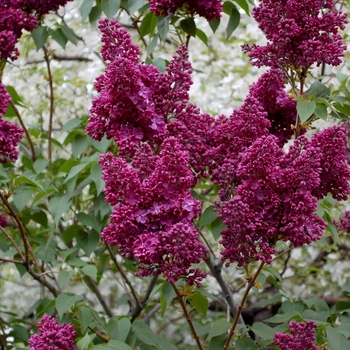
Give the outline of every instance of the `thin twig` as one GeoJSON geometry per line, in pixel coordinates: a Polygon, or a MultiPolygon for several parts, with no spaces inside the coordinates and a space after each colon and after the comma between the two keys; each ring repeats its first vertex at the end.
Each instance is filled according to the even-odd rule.
{"type": "Polygon", "coordinates": [[[23,264],[22,265],[25,263],[23,262],[25,261],[16,259],[4,258],[0,257],[0,263],[2,262],[7,263],[23,264]]]}
{"type": "Polygon", "coordinates": [[[32,161],[34,161],[36,160],[36,156],[34,146],[32,140],[28,131],[22,119],[18,109],[14,104],[12,101],[10,104],[12,107],[21,125],[22,129],[23,129],[27,139],[28,140],[32,155],[32,161]]]}
{"type": "Polygon", "coordinates": [[[53,81],[50,64],[50,60],[46,46],[43,46],[44,56],[47,67],[49,85],[50,95],[49,94],[50,102],[49,122],[48,137],[48,157],[51,164],[52,161],[52,129],[53,125],[54,105],[54,96],[53,85],[53,81]]]}
{"type": "Polygon", "coordinates": [[[6,236],[10,241],[15,248],[22,259],[22,261],[25,261],[25,257],[20,249],[16,243],[11,236],[12,235],[9,235],[0,225],[0,231],[6,235],[6,236]]]}
{"type": "Polygon", "coordinates": [[[97,286],[95,282],[91,277],[87,276],[85,276],[85,278],[87,281],[92,290],[95,294],[101,305],[106,313],[108,317],[113,317],[113,314],[110,308],[107,304],[104,297],[102,295],[97,286]]]}
{"type": "Polygon", "coordinates": [[[262,261],[259,266],[253,277],[250,280],[246,290],[238,307],[238,311],[231,328],[227,339],[224,345],[223,350],[227,350],[238,323],[239,317],[240,317],[245,303],[249,293],[252,287],[254,286],[255,282],[265,263],[266,262],[262,261]]]}
{"type": "Polygon", "coordinates": [[[233,297],[233,295],[230,289],[223,278],[222,274],[221,273],[221,267],[218,265],[214,265],[211,260],[212,259],[206,259],[205,262],[209,268],[213,277],[215,278],[218,283],[220,287],[227,304],[229,306],[231,315],[236,319],[238,320],[240,324],[245,325],[244,321],[242,317],[238,312],[238,308],[235,301],[233,297]]]}
{"type": "Polygon", "coordinates": [[[131,322],[132,322],[139,316],[141,312],[144,308],[155,285],[157,281],[158,277],[158,275],[154,276],[153,277],[149,284],[144,296],[143,297],[140,301],[139,304],[140,305],[135,307],[131,314],[131,322]]]}
{"type": "Polygon", "coordinates": [[[200,350],[204,350],[198,335],[196,331],[193,323],[189,313],[183,300],[183,298],[181,294],[179,292],[176,286],[173,282],[170,282],[176,294],[178,300],[184,313],[186,320],[188,323],[191,329],[193,335],[200,350]]]}
{"type": "Polygon", "coordinates": [[[0,336],[1,343],[0,341],[1,349],[4,350],[8,350],[6,336],[7,332],[6,334],[5,330],[3,326],[3,323],[0,317],[0,327],[1,331],[0,336]]]}
{"type": "Polygon", "coordinates": [[[138,297],[133,286],[129,280],[118,262],[112,249],[109,244],[106,243],[106,246],[110,254],[112,260],[118,269],[124,281],[128,286],[135,301],[136,307],[135,305],[136,308],[140,307],[140,302],[138,297]]]}

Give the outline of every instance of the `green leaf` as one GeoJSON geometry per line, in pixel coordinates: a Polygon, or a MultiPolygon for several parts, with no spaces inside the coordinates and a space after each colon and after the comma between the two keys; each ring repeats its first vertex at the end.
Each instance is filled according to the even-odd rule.
{"type": "Polygon", "coordinates": [[[222,221],[220,218],[216,218],[211,224],[211,231],[213,236],[215,240],[218,240],[220,236],[222,231],[226,229],[227,227],[222,221]]]}
{"type": "Polygon", "coordinates": [[[63,25],[60,27],[64,35],[69,41],[75,45],[77,45],[77,41],[76,36],[73,30],[67,26],[65,25],[63,25]]]}
{"type": "Polygon", "coordinates": [[[208,38],[206,34],[201,29],[197,28],[196,29],[196,37],[200,39],[207,47],[208,45],[208,38]]]}
{"type": "Polygon", "coordinates": [[[124,342],[126,340],[131,328],[131,323],[129,319],[125,317],[117,319],[118,318],[114,317],[109,320],[107,327],[107,331],[110,336],[114,339],[124,342]]]}
{"type": "Polygon", "coordinates": [[[80,8],[81,18],[83,24],[88,17],[91,11],[94,1],[95,0],[84,0],[83,3],[80,8]]]}
{"type": "Polygon", "coordinates": [[[56,309],[59,316],[61,318],[65,312],[69,310],[76,302],[83,299],[83,296],[73,295],[63,294],[61,294],[56,298],[55,303],[56,309]]]}
{"type": "Polygon", "coordinates": [[[90,336],[88,333],[86,333],[83,338],[80,339],[76,344],[79,349],[85,349],[87,348],[89,344],[95,336],[95,335],[90,336]]]}
{"type": "Polygon", "coordinates": [[[81,271],[82,271],[84,275],[89,276],[92,280],[96,282],[97,280],[97,268],[93,265],[88,265],[83,267],[82,266],[81,271]]]}
{"type": "Polygon", "coordinates": [[[350,347],[350,341],[344,337],[344,335],[340,333],[338,333],[336,329],[327,326],[326,328],[326,332],[328,343],[328,348],[331,350],[349,349],[350,347]]]}
{"type": "Polygon", "coordinates": [[[19,188],[18,188],[16,193],[15,193],[13,197],[13,201],[15,205],[19,212],[21,212],[26,205],[28,205],[33,193],[31,190],[24,188],[25,189],[19,188]]]}
{"type": "Polygon", "coordinates": [[[77,118],[72,118],[74,119],[71,119],[65,123],[61,130],[61,132],[70,131],[68,130],[77,129],[79,127],[81,127],[82,123],[81,119],[77,118]]]}
{"type": "Polygon", "coordinates": [[[139,320],[136,320],[132,325],[132,329],[138,339],[144,343],[148,345],[156,346],[157,342],[156,337],[148,325],[143,322],[139,320]]]}
{"type": "Polygon", "coordinates": [[[266,321],[270,323],[283,323],[288,322],[293,318],[296,316],[301,316],[300,313],[294,310],[292,311],[281,314],[277,314],[272,317],[264,321],[266,321]]]}
{"type": "Polygon", "coordinates": [[[316,108],[316,104],[315,101],[305,101],[301,99],[298,99],[297,104],[297,111],[299,115],[300,119],[302,123],[305,123],[314,112],[316,108]]]}
{"type": "Polygon", "coordinates": [[[228,23],[226,29],[226,38],[229,39],[234,31],[238,26],[240,22],[240,15],[239,11],[236,8],[232,8],[228,23]]]}
{"type": "Polygon", "coordinates": [[[166,39],[169,31],[169,19],[166,17],[159,16],[157,20],[157,25],[158,35],[162,42],[163,40],[163,43],[166,39]]]}
{"type": "Polygon", "coordinates": [[[184,32],[191,36],[196,36],[196,25],[194,19],[191,17],[187,18],[186,18],[180,21],[180,25],[184,32]]]}
{"type": "Polygon", "coordinates": [[[213,208],[213,205],[212,205],[205,209],[200,218],[199,224],[201,227],[206,225],[210,224],[216,220],[218,216],[218,212],[215,212],[213,208]]]}
{"type": "Polygon", "coordinates": [[[145,4],[145,0],[128,0],[128,6],[129,14],[132,15],[138,10],[145,4]]]}
{"type": "Polygon", "coordinates": [[[350,281],[346,282],[346,283],[341,290],[342,294],[345,294],[350,296],[350,281]]]}
{"type": "Polygon", "coordinates": [[[154,36],[149,44],[146,49],[147,55],[149,56],[154,50],[157,44],[158,40],[158,36],[154,36]]]}
{"type": "Polygon", "coordinates": [[[120,0],[102,0],[102,9],[105,14],[109,19],[113,17],[118,11],[120,7],[120,0]]]}
{"type": "Polygon", "coordinates": [[[83,152],[87,151],[86,150],[89,146],[89,138],[85,135],[77,135],[74,139],[72,143],[72,153],[75,158],[77,158],[81,156],[83,152]]]}
{"type": "Polygon", "coordinates": [[[226,333],[225,335],[222,335],[211,338],[209,345],[209,346],[208,350],[214,350],[223,349],[223,347],[227,337],[226,333]]]}
{"type": "Polygon", "coordinates": [[[330,90],[326,85],[322,84],[319,80],[315,80],[308,90],[307,89],[306,93],[308,97],[315,96],[316,98],[319,97],[326,97],[330,95],[330,90]]]}
{"type": "Polygon", "coordinates": [[[178,350],[178,348],[172,343],[167,339],[161,336],[157,336],[156,339],[157,345],[157,349],[172,350],[178,350]]]}
{"type": "Polygon", "coordinates": [[[56,224],[57,225],[62,216],[63,213],[67,212],[70,208],[70,200],[69,195],[66,195],[58,197],[54,197],[50,200],[49,205],[49,211],[53,218],[56,224]]]}
{"type": "Polygon", "coordinates": [[[22,105],[23,100],[17,92],[15,88],[14,87],[10,85],[6,85],[6,88],[11,97],[12,100],[14,104],[17,104],[22,105]]]}
{"type": "Polygon", "coordinates": [[[68,174],[67,178],[65,179],[64,183],[66,183],[71,179],[75,177],[79,174],[85,169],[89,167],[92,164],[86,163],[82,163],[77,165],[72,168],[71,169],[68,174]]]}
{"type": "Polygon", "coordinates": [[[40,158],[36,160],[33,165],[34,170],[37,174],[41,173],[45,168],[46,170],[47,164],[48,166],[48,161],[43,159],[40,159],[40,158]]]}
{"type": "Polygon", "coordinates": [[[54,39],[64,50],[66,47],[66,43],[67,45],[68,40],[61,29],[62,28],[59,28],[55,30],[49,29],[49,33],[53,40],[54,39]]]}
{"type": "Polygon", "coordinates": [[[208,298],[202,295],[202,294],[198,292],[197,291],[193,297],[189,297],[189,300],[192,306],[200,313],[206,318],[209,305],[208,298]]]}
{"type": "Polygon", "coordinates": [[[94,251],[97,246],[99,242],[100,236],[98,232],[94,230],[90,230],[89,232],[86,232],[80,228],[76,231],[76,235],[77,247],[83,250],[87,256],[91,256],[89,255],[94,251]]]}
{"type": "Polygon", "coordinates": [[[92,8],[89,15],[89,21],[92,26],[100,17],[102,13],[102,9],[101,6],[97,5],[92,8]]]}
{"type": "Polygon", "coordinates": [[[78,310],[78,317],[80,324],[82,328],[82,332],[85,332],[87,328],[91,325],[92,321],[92,314],[90,308],[89,308],[85,306],[81,306],[78,310]]]}
{"type": "Polygon", "coordinates": [[[249,6],[247,2],[248,1],[242,0],[235,0],[236,3],[245,11],[248,16],[250,16],[249,6]]]}
{"type": "Polygon", "coordinates": [[[152,36],[157,25],[157,18],[153,13],[149,12],[143,19],[141,22],[140,27],[140,37],[142,38],[147,35],[150,34],[148,35],[152,36]]]}
{"type": "Polygon", "coordinates": [[[231,325],[232,324],[223,319],[218,319],[220,320],[215,321],[208,335],[207,340],[208,341],[211,339],[227,332],[231,325]]]}
{"type": "Polygon", "coordinates": [[[126,350],[132,350],[130,346],[118,340],[110,340],[108,343],[108,345],[111,349],[126,350]]]}
{"type": "Polygon", "coordinates": [[[326,121],[327,119],[328,114],[327,107],[323,104],[317,103],[316,108],[314,113],[321,119],[326,121]]]}
{"type": "Polygon", "coordinates": [[[57,278],[58,283],[61,288],[64,288],[69,281],[70,281],[71,277],[70,273],[68,271],[62,270],[64,271],[60,271],[58,275],[58,280],[57,278]]]}
{"type": "Polygon", "coordinates": [[[219,20],[215,18],[213,19],[208,22],[213,32],[214,33],[215,33],[220,24],[220,20],[219,20]]]}
{"type": "Polygon", "coordinates": [[[255,322],[252,326],[252,330],[255,334],[263,339],[273,339],[275,334],[275,330],[272,328],[261,322],[255,322]]]}
{"type": "Polygon", "coordinates": [[[235,350],[255,350],[256,348],[256,346],[253,340],[249,338],[250,339],[238,339],[235,343],[235,350]]]}
{"type": "Polygon", "coordinates": [[[152,64],[157,67],[160,72],[164,72],[166,67],[166,62],[163,58],[159,57],[152,59],[152,64]]]}
{"type": "Polygon", "coordinates": [[[32,35],[37,51],[39,51],[45,44],[48,37],[48,33],[47,28],[39,25],[32,31],[32,35]]]}

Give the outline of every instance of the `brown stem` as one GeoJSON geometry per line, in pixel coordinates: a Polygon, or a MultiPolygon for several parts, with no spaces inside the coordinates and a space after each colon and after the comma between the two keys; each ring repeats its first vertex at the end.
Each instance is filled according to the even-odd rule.
{"type": "Polygon", "coordinates": [[[183,298],[181,294],[179,292],[176,286],[173,282],[170,282],[176,294],[178,300],[184,313],[186,320],[188,323],[191,329],[193,335],[195,339],[198,346],[199,350],[204,350],[198,335],[196,331],[189,313],[183,300],[183,298]]]}
{"type": "Polygon", "coordinates": [[[1,349],[6,350],[8,350],[6,336],[7,332],[6,334],[4,327],[3,326],[2,320],[0,318],[0,331],[1,329],[0,337],[0,341],[1,349]]]}
{"type": "Polygon", "coordinates": [[[15,103],[11,102],[11,105],[25,133],[27,140],[28,140],[32,155],[32,159],[33,163],[36,159],[36,156],[34,146],[32,140],[28,131],[22,119],[18,109],[17,108],[14,104],[15,103]]]}
{"type": "Polygon", "coordinates": [[[88,284],[91,288],[92,290],[95,294],[101,305],[106,313],[108,317],[113,317],[113,314],[110,308],[107,304],[104,297],[103,297],[96,284],[94,280],[90,277],[89,276],[85,276],[85,278],[88,284]]]}
{"type": "Polygon", "coordinates": [[[149,284],[145,294],[143,298],[141,299],[139,303],[134,309],[131,314],[131,322],[132,322],[139,316],[141,312],[144,308],[154,287],[158,279],[158,274],[157,276],[153,276],[153,277],[149,284]]]}
{"type": "Polygon", "coordinates": [[[210,270],[211,271],[211,275],[215,278],[218,283],[220,287],[227,304],[229,306],[231,315],[236,319],[238,320],[240,324],[244,325],[245,324],[234,299],[232,293],[230,289],[224,280],[222,275],[221,272],[221,265],[218,264],[214,265],[211,260],[210,258],[206,260],[205,261],[205,262],[210,270]]]}
{"type": "Polygon", "coordinates": [[[112,249],[109,244],[106,244],[106,246],[110,254],[112,260],[118,269],[123,279],[123,280],[128,286],[134,299],[136,306],[135,305],[136,308],[141,307],[140,304],[139,298],[138,297],[133,286],[127,277],[117,260],[112,249]]]}
{"type": "Polygon", "coordinates": [[[16,259],[4,258],[0,257],[0,263],[2,262],[7,263],[23,264],[22,265],[25,263],[23,262],[25,261],[16,259]]]}
{"type": "Polygon", "coordinates": [[[6,236],[15,248],[22,259],[22,262],[25,261],[25,257],[20,249],[16,243],[11,236],[12,235],[10,235],[1,227],[0,226],[0,231],[6,235],[6,236]]]}
{"type": "Polygon", "coordinates": [[[257,278],[263,267],[265,263],[265,262],[262,261],[259,266],[253,277],[250,280],[246,290],[238,307],[238,311],[231,328],[227,339],[224,345],[223,350],[227,350],[238,323],[239,317],[240,317],[245,303],[249,293],[251,289],[254,285],[257,278]]]}
{"type": "Polygon", "coordinates": [[[48,157],[51,164],[52,161],[52,131],[53,125],[54,105],[54,98],[53,81],[50,64],[50,60],[46,46],[43,47],[44,52],[44,56],[47,67],[49,85],[50,95],[49,94],[50,102],[49,122],[48,137],[48,157]]]}

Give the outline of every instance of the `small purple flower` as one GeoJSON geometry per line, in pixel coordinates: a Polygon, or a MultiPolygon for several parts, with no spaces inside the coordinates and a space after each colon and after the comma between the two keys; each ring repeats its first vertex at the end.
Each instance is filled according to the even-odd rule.
{"type": "Polygon", "coordinates": [[[74,326],[71,324],[65,324],[59,325],[55,318],[47,315],[44,315],[40,322],[38,324],[39,334],[35,334],[31,336],[28,342],[30,346],[30,350],[74,350],[75,340],[77,333],[74,329],[74,326]]]}

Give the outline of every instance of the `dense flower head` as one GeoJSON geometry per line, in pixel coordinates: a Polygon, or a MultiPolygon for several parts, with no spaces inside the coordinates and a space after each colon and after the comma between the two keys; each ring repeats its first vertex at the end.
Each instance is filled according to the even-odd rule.
{"type": "Polygon", "coordinates": [[[24,132],[22,128],[15,124],[5,120],[4,121],[2,117],[6,110],[8,105],[11,101],[10,96],[5,87],[5,86],[0,83],[0,163],[5,163],[9,160],[13,162],[18,158],[19,153],[17,148],[19,141],[23,136],[24,132]]]}
{"type": "Polygon", "coordinates": [[[189,92],[192,82],[191,77],[192,69],[188,57],[188,52],[185,46],[180,46],[164,72],[160,72],[155,66],[137,62],[141,53],[138,47],[132,43],[129,33],[125,30],[114,20],[102,19],[99,26],[102,33],[102,55],[107,64],[106,71],[96,80],[95,86],[100,95],[93,100],[87,132],[94,139],[101,140],[104,135],[109,139],[113,139],[119,147],[119,156],[132,158],[140,145],[146,142],[150,143],[154,147],[159,147],[166,137],[172,136],[176,137],[182,145],[183,149],[189,152],[189,161],[191,166],[199,176],[204,175],[207,164],[204,155],[209,148],[209,132],[214,121],[208,114],[201,114],[198,108],[189,102],[189,92]]]}
{"type": "MultiPolygon", "coordinates": [[[[204,258],[205,250],[202,244],[198,240],[198,235],[193,226],[192,220],[197,217],[200,212],[200,202],[193,198],[188,190],[195,185],[195,178],[188,166],[189,159],[188,154],[174,137],[169,137],[162,142],[160,154],[154,154],[149,144],[145,143],[136,151],[133,161],[129,164],[122,158],[116,158],[110,153],[101,156],[100,163],[105,183],[105,197],[107,202],[114,206],[110,225],[105,228],[102,233],[102,239],[112,245],[117,245],[121,254],[129,258],[135,257],[140,264],[140,274],[163,274],[170,280],[176,280],[185,274],[189,279],[192,274],[185,273],[192,263],[197,263],[204,258]],[[191,236],[192,246],[188,244],[188,250],[183,250],[184,255],[179,255],[170,249],[169,242],[174,241],[179,231],[191,236]]],[[[195,281],[199,280],[200,274],[196,273],[195,281]]]]}
{"type": "Polygon", "coordinates": [[[337,200],[345,200],[350,193],[350,187],[348,182],[350,178],[350,171],[348,161],[348,152],[346,132],[345,128],[342,126],[333,126],[317,133],[313,136],[311,142],[314,147],[318,148],[322,155],[321,164],[322,171],[320,175],[321,182],[319,186],[315,189],[314,194],[319,200],[329,193],[337,200]]]}
{"type": "Polygon", "coordinates": [[[34,12],[36,15],[41,16],[47,14],[52,11],[56,11],[58,10],[60,6],[66,5],[69,1],[73,1],[71,0],[20,0],[20,2],[23,8],[27,11],[34,12]]]}
{"type": "Polygon", "coordinates": [[[200,282],[206,275],[198,269],[191,268],[192,264],[199,263],[207,257],[207,252],[202,243],[198,242],[198,233],[194,228],[192,224],[186,223],[178,223],[174,225],[167,231],[160,231],[157,235],[153,234],[143,234],[137,237],[133,246],[134,255],[139,263],[139,270],[136,274],[140,276],[154,275],[163,274],[169,282],[174,282],[182,277],[186,278],[188,283],[191,285],[195,283],[200,287],[200,282]]]}
{"type": "Polygon", "coordinates": [[[150,4],[150,11],[153,12],[158,16],[162,16],[166,17],[170,13],[174,14],[178,9],[182,9],[186,12],[193,14],[197,14],[205,18],[209,21],[215,18],[220,19],[223,9],[221,0],[149,0],[150,4]]]}
{"type": "Polygon", "coordinates": [[[254,45],[250,47],[246,45],[243,46],[244,51],[248,53],[253,65],[260,66],[267,66],[279,68],[292,66],[296,69],[300,68],[303,69],[307,68],[314,64],[319,65],[324,63],[336,66],[340,64],[346,47],[343,42],[341,35],[338,34],[338,29],[343,30],[347,22],[346,14],[333,9],[333,0],[287,0],[283,1],[277,0],[262,0],[257,8],[253,8],[253,16],[257,20],[259,27],[265,34],[268,41],[267,45],[263,46],[254,45]]]}
{"type": "Polygon", "coordinates": [[[7,217],[2,215],[0,215],[0,226],[2,227],[6,227],[7,225],[7,217]]]}
{"type": "Polygon", "coordinates": [[[289,325],[290,330],[291,334],[276,332],[274,337],[274,341],[276,345],[278,345],[281,350],[317,350],[320,348],[315,345],[315,330],[317,326],[314,321],[303,322],[297,323],[296,321],[292,321],[289,325]]]}
{"type": "Polygon", "coordinates": [[[55,318],[47,315],[44,315],[40,322],[38,324],[39,334],[35,334],[31,336],[28,342],[30,346],[30,350],[74,350],[75,340],[77,333],[74,329],[74,326],[71,324],[65,324],[59,325],[55,318]]]}
{"type": "Polygon", "coordinates": [[[222,187],[221,194],[221,200],[228,199],[233,195],[231,188],[233,184],[240,183],[236,173],[237,167],[243,153],[254,141],[263,136],[268,136],[271,125],[270,121],[266,118],[267,114],[263,109],[258,100],[250,95],[248,95],[244,103],[240,109],[234,111],[230,118],[221,117],[216,120],[215,124],[212,128],[210,137],[213,144],[211,149],[207,151],[207,156],[211,161],[210,169],[211,173],[211,179],[216,183],[222,187]]]}
{"type": "Polygon", "coordinates": [[[338,229],[345,232],[346,233],[350,234],[350,211],[348,210],[347,210],[340,216],[339,221],[334,221],[334,223],[338,229]]]}
{"type": "Polygon", "coordinates": [[[221,202],[219,216],[227,227],[222,233],[221,242],[225,248],[222,252],[223,259],[232,262],[237,262],[239,266],[248,263],[252,260],[261,260],[267,263],[271,262],[275,244],[279,240],[290,241],[295,247],[310,243],[320,238],[326,225],[324,221],[313,213],[317,210],[317,198],[311,193],[319,185],[320,159],[316,149],[312,147],[306,138],[300,137],[290,149],[289,153],[285,154],[279,144],[278,139],[272,135],[257,139],[243,154],[236,172],[240,182],[235,188],[235,196],[229,200],[221,202]]]}
{"type": "Polygon", "coordinates": [[[296,101],[290,98],[284,89],[286,84],[282,81],[286,78],[284,74],[280,69],[271,69],[260,77],[258,81],[250,87],[250,94],[256,98],[259,101],[265,112],[267,112],[267,118],[271,121],[270,133],[278,137],[282,146],[284,144],[293,136],[294,132],[292,127],[295,123],[297,118],[296,101]]]}
{"type": "Polygon", "coordinates": [[[9,58],[15,60],[18,56],[18,51],[15,47],[15,45],[22,34],[22,29],[29,31],[33,30],[37,25],[37,19],[31,14],[24,11],[21,6],[21,2],[19,1],[4,0],[0,4],[0,60],[3,59],[5,60],[9,58]]]}

